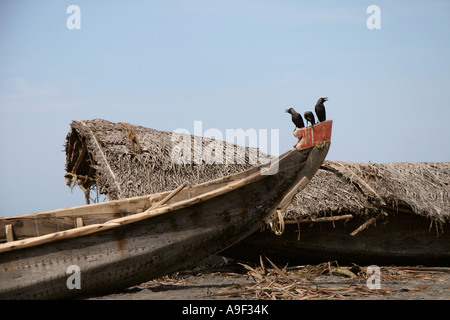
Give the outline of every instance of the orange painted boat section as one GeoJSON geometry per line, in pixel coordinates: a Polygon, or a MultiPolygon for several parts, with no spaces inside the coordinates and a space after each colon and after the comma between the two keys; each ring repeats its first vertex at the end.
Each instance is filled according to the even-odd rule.
{"type": "Polygon", "coordinates": [[[294,131],[294,136],[299,139],[294,147],[299,150],[311,147],[316,145],[320,145],[323,141],[332,139],[331,138],[332,124],[333,120],[326,120],[328,121],[321,122],[311,127],[302,128],[294,131]]]}

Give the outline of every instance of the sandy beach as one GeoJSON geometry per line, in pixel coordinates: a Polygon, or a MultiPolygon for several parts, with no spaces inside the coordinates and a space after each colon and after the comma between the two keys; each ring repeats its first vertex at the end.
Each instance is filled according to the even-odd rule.
{"type": "Polygon", "coordinates": [[[240,300],[265,299],[288,300],[386,300],[450,300],[450,268],[431,267],[380,267],[380,287],[371,289],[366,272],[366,267],[338,266],[328,263],[317,265],[300,266],[284,269],[279,269],[245,266],[234,264],[218,268],[205,269],[198,272],[188,271],[178,273],[154,280],[108,295],[89,298],[93,300],[240,300]]]}

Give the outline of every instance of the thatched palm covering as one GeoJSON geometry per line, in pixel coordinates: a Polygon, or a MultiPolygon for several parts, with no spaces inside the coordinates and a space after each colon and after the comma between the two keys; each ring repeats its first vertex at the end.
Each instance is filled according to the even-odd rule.
{"type": "MultiPolygon", "coordinates": [[[[72,129],[66,139],[66,178],[70,184],[76,183],[85,190],[87,196],[91,187],[95,186],[110,199],[117,199],[148,194],[173,189],[184,182],[195,184],[244,170],[254,165],[250,154],[253,150],[223,142],[223,149],[217,149],[226,164],[218,164],[213,161],[218,155],[210,150],[214,140],[164,132],[124,123],[113,123],[98,119],[90,121],[74,121],[71,125],[72,129]],[[184,163],[175,163],[173,155],[174,148],[183,138],[191,144],[191,157],[184,156],[184,163]],[[202,162],[194,151],[195,145],[205,151],[202,155],[202,162]]],[[[348,213],[369,217],[386,212],[405,211],[429,217],[436,221],[443,222],[450,220],[450,197],[449,193],[450,175],[450,163],[407,163],[373,164],[331,161],[325,161],[306,189],[296,196],[292,204],[285,212],[285,219],[296,219],[304,216],[317,217],[348,213]]],[[[269,161],[269,155],[259,154],[259,161],[269,161]]]]}
{"type": "Polygon", "coordinates": [[[308,186],[294,200],[292,204],[285,212],[285,216],[292,219],[304,216],[314,217],[327,216],[349,213],[369,217],[385,212],[405,211],[429,217],[436,221],[445,222],[450,220],[450,162],[442,162],[398,163],[378,164],[332,161],[325,161],[308,186]]]}
{"type": "Polygon", "coordinates": [[[98,119],[90,121],[74,121],[70,124],[72,129],[66,139],[66,179],[71,186],[75,181],[88,194],[91,187],[96,185],[101,193],[113,200],[171,190],[185,182],[195,184],[242,171],[256,164],[271,160],[268,156],[261,153],[256,160],[254,156],[257,150],[241,147],[237,148],[234,144],[222,142],[218,145],[212,139],[196,137],[184,134],[176,134],[123,123],[113,123],[105,120],[98,119]],[[190,146],[190,152],[183,153],[184,143],[190,146]]]}

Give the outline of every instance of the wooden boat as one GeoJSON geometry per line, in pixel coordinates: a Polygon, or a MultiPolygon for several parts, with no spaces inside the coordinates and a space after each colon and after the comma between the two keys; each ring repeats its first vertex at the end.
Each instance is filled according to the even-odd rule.
{"type": "Polygon", "coordinates": [[[277,236],[266,231],[253,234],[220,254],[227,257],[249,261],[259,262],[261,253],[280,264],[298,265],[318,263],[335,260],[340,264],[379,265],[413,265],[450,266],[450,166],[449,162],[386,163],[382,164],[341,161],[324,161],[311,182],[301,193],[296,196],[290,207],[283,212],[285,226],[283,235],[277,236]]]}
{"type": "Polygon", "coordinates": [[[446,230],[436,231],[434,227],[430,230],[430,221],[423,217],[405,212],[399,212],[379,220],[376,225],[373,225],[353,236],[354,232],[368,221],[363,218],[346,214],[340,216],[312,219],[305,219],[299,222],[286,224],[283,235],[278,236],[267,231],[261,232],[256,232],[236,245],[219,254],[239,260],[259,262],[260,255],[265,255],[279,264],[300,265],[322,263],[328,261],[336,261],[340,264],[377,265],[411,265],[450,266],[450,235],[448,222],[443,226],[446,230]]]}
{"type": "Polygon", "coordinates": [[[287,207],[298,192],[306,186],[326,157],[330,144],[332,121],[327,121],[312,127],[304,128],[302,137],[295,147],[269,163],[255,167],[243,172],[191,187],[181,186],[173,191],[115,201],[4,218],[0,219],[0,239],[7,241],[0,244],[0,299],[57,299],[102,294],[132,286],[183,269],[231,246],[251,234],[270,221],[274,213],[287,207]]]}

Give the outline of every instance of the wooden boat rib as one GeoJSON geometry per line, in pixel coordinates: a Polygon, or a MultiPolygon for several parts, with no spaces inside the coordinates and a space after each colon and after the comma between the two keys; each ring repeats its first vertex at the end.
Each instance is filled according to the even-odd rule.
{"type": "Polygon", "coordinates": [[[139,197],[71,208],[48,211],[0,219],[0,239],[10,240],[0,244],[0,299],[37,299],[68,298],[101,294],[124,288],[183,269],[225,249],[240,241],[268,222],[277,209],[285,209],[295,195],[308,183],[326,157],[330,144],[332,121],[327,121],[311,127],[301,129],[303,134],[296,146],[270,163],[252,168],[246,171],[191,187],[180,186],[177,190],[139,197]],[[79,271],[80,288],[69,288],[70,266],[76,266],[79,271]]]}

